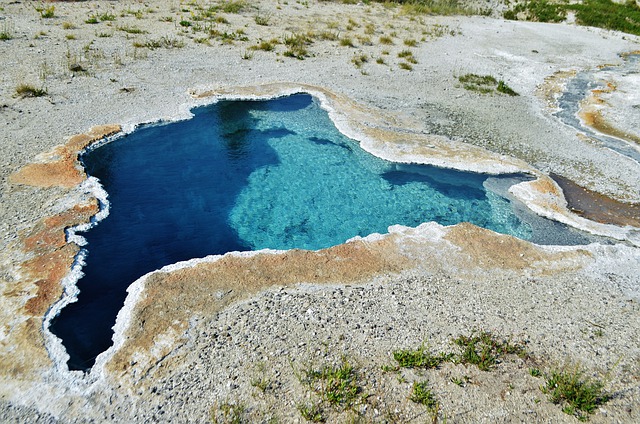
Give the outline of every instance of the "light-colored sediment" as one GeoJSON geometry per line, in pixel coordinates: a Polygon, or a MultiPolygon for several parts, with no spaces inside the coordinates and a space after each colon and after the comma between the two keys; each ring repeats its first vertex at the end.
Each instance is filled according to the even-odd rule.
{"type": "MultiPolygon", "coordinates": [[[[590,94],[583,102],[579,116],[583,124],[600,133],[620,139],[625,140],[636,148],[640,150],[640,131],[637,126],[640,121],[640,84],[640,77],[637,69],[630,69],[629,72],[619,73],[608,71],[597,72],[598,82],[602,86],[592,90],[590,94]]],[[[629,53],[639,55],[640,51],[629,53]]]]}
{"type": "MultiPolygon", "coordinates": [[[[522,337],[544,371],[564,363],[581,363],[592,375],[610,373],[607,388],[615,398],[595,413],[592,422],[637,422],[640,418],[640,307],[638,230],[592,223],[570,213],[548,171],[561,174],[591,189],[627,202],[640,202],[639,165],[582,138],[548,113],[565,74],[620,61],[617,54],[637,50],[638,37],[572,26],[513,22],[477,17],[413,17],[379,5],[347,5],[312,1],[305,5],[257,1],[240,14],[224,14],[229,24],[216,24],[222,32],[243,28],[250,40],[226,44],[193,42],[202,34],[176,24],[187,15],[169,1],[143,6],[132,2],[56,3],[56,19],[42,19],[28,4],[4,4],[1,12],[14,38],[0,42],[0,52],[6,71],[0,81],[1,245],[0,421],[13,422],[82,422],[200,422],[208,420],[211,408],[226,402],[245,402],[249,421],[267,421],[270,414],[284,422],[301,420],[296,405],[310,399],[293,371],[308,362],[334,361],[345,355],[362,367],[366,391],[372,393],[364,418],[380,422],[388,412],[411,422],[425,412],[407,400],[411,382],[428,377],[442,405],[439,417],[454,422],[572,422],[539,391],[541,381],[527,374],[528,362],[506,361],[490,374],[455,364],[424,375],[404,371],[401,377],[380,372],[380,365],[392,363],[390,352],[423,343],[445,350],[451,337],[479,328],[522,337]],[[386,158],[495,173],[525,170],[538,180],[513,187],[510,191],[539,213],[624,240],[626,244],[546,248],[464,224],[447,228],[429,222],[415,229],[393,226],[387,235],[374,235],[321,251],[258,252],[211,257],[166,267],[136,281],[118,318],[114,348],[100,356],[90,376],[66,372],[45,349],[44,319],[67,287],[60,284],[79,247],[64,239],[64,229],[86,222],[98,210],[88,188],[79,184],[86,176],[75,160],[85,144],[122,128],[129,132],[139,123],[188,118],[190,108],[220,98],[268,97],[301,88],[317,96],[339,129],[373,153],[386,158]],[[301,61],[284,57],[282,44],[273,52],[255,51],[249,61],[241,57],[260,39],[280,38],[305,30],[323,31],[331,27],[354,38],[357,48],[341,47],[337,41],[315,40],[309,57],[301,61]],[[481,96],[458,87],[456,76],[469,72],[499,76],[520,93],[521,97],[481,96]],[[411,73],[398,68],[404,39],[425,35],[412,50],[418,62],[411,73]],[[49,97],[20,99],[13,94],[20,82],[37,83],[41,73],[49,97]],[[186,43],[183,48],[150,50],[131,46],[165,37],[186,43]],[[273,382],[268,391],[257,394],[252,381],[262,372],[273,382]],[[116,21],[86,24],[87,16],[113,13],[116,21]],[[77,58],[90,72],[71,73],[66,62],[77,58]],[[451,377],[469,376],[472,382],[463,388],[451,384],[451,377]],[[370,56],[360,70],[351,62],[356,53],[370,56]],[[380,45],[379,38],[394,32],[394,45],[380,45]],[[255,15],[270,16],[269,26],[255,25],[255,15]],[[139,27],[137,36],[117,29],[139,27]],[[371,45],[362,41],[372,24],[371,45]],[[93,128],[114,121],[120,126],[93,128]]],[[[628,106],[623,97],[607,101],[612,110],[628,106]]],[[[348,413],[330,412],[330,421],[346,421],[348,413]]]]}

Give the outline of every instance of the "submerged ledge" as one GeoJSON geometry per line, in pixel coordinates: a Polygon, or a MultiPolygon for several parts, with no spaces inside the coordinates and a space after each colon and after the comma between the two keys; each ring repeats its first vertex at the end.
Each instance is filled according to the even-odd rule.
{"type": "MultiPolygon", "coordinates": [[[[305,282],[315,284],[340,284],[363,281],[381,275],[396,274],[420,265],[426,254],[437,264],[442,251],[459,259],[460,272],[475,272],[484,267],[497,267],[534,273],[573,269],[585,266],[591,256],[588,249],[543,247],[466,224],[444,227],[431,223],[412,229],[393,225],[385,236],[373,235],[317,252],[305,251],[233,253],[172,265],[144,276],[131,285],[127,299],[115,325],[114,346],[100,356],[88,379],[94,381],[106,375],[142,375],[181,343],[191,315],[213,313],[231,303],[274,284],[283,285],[305,282]],[[164,310],[207,298],[212,306],[181,307],[168,328],[166,319],[154,323],[155,315],[142,316],[146,306],[164,310]],[[209,280],[198,298],[186,299],[179,295],[194,290],[193,278],[209,280]],[[245,280],[238,279],[229,271],[248,268],[261,271],[245,280]],[[221,282],[212,282],[209,277],[217,272],[227,276],[221,282]],[[333,274],[336,261],[345,264],[344,273],[333,274]],[[144,334],[131,326],[131,322],[145,322],[144,334]],[[168,290],[167,281],[173,281],[175,290],[168,290]],[[162,281],[164,293],[156,289],[162,281]],[[272,269],[267,279],[265,269],[272,269]],[[334,264],[324,269],[322,264],[334,264]],[[494,255],[496,250],[505,256],[494,255]]],[[[509,191],[536,213],[592,233],[628,241],[640,247],[640,237],[638,229],[596,223],[573,214],[568,208],[561,190],[554,181],[522,161],[439,136],[407,132],[402,122],[357,104],[349,99],[318,87],[299,84],[272,84],[193,93],[194,104],[186,105],[184,110],[222,100],[244,100],[267,99],[305,92],[318,99],[340,132],[359,142],[363,149],[376,156],[396,162],[428,164],[448,168],[492,174],[523,172],[535,176],[536,180],[513,186],[509,191]]],[[[121,131],[121,126],[97,126],[86,134],[77,135],[35,164],[27,165],[11,177],[11,183],[47,187],[54,186],[83,188],[79,184],[87,177],[77,160],[79,152],[91,143],[121,131]]],[[[82,207],[68,219],[62,219],[50,228],[55,239],[31,233],[43,243],[25,244],[25,251],[37,257],[41,256],[44,248],[54,255],[49,262],[57,270],[68,270],[78,251],[76,244],[61,239],[65,229],[88,221],[97,211],[94,199],[89,207],[82,207]]],[[[73,288],[65,287],[66,295],[59,301],[65,273],[34,267],[28,277],[39,290],[28,301],[39,308],[24,310],[38,319],[50,320],[63,305],[74,300],[73,288]]],[[[65,372],[64,353],[49,344],[48,350],[58,371],[65,372]]],[[[46,353],[42,338],[28,339],[34,348],[46,353]]],[[[33,371],[50,367],[45,358],[30,365],[33,371]]],[[[74,372],[73,380],[78,382],[85,378],[74,372]]]]}

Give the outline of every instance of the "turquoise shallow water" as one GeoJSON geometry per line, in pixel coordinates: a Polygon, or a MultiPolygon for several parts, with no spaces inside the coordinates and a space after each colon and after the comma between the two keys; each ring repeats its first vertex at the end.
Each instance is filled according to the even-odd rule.
{"type": "Polygon", "coordinates": [[[415,226],[434,220],[445,225],[466,221],[497,231],[541,242],[540,234],[559,234],[557,225],[543,220],[544,231],[536,230],[541,218],[522,220],[523,210],[484,186],[505,187],[523,180],[522,176],[491,177],[424,166],[396,164],[372,156],[336,130],[325,111],[308,95],[298,95],[270,101],[223,102],[195,109],[193,119],[169,124],[146,126],[133,133],[85,153],[82,158],[88,173],[98,178],[109,195],[110,211],[108,216],[84,234],[88,242],[84,275],[78,282],[80,293],[78,301],[65,307],[49,328],[61,339],[70,356],[69,368],[85,370],[92,366],[96,356],[111,345],[112,327],[130,284],[146,273],[178,261],[235,251],[262,249],[320,249],[341,243],[355,236],[387,231],[388,226],[395,224],[415,226]]]}

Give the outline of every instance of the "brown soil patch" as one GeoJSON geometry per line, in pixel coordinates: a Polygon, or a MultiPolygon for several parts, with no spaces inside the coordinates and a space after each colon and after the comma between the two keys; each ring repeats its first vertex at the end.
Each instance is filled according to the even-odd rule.
{"type": "MultiPolygon", "coordinates": [[[[116,353],[108,365],[111,369],[124,373],[129,369],[136,352],[159,351],[151,348],[168,332],[182,335],[187,326],[189,319],[194,316],[210,316],[233,302],[246,298],[250,295],[272,286],[285,286],[300,283],[323,284],[346,284],[368,280],[382,273],[394,273],[410,267],[411,263],[407,258],[399,254],[394,237],[386,237],[374,242],[353,242],[318,251],[295,250],[276,254],[259,254],[249,257],[226,256],[215,262],[202,264],[168,273],[156,273],[146,280],[143,298],[139,300],[126,335],[125,345],[116,353]]],[[[169,352],[156,354],[157,361],[169,352]]]]}
{"type": "Polygon", "coordinates": [[[72,136],[65,145],[58,146],[47,155],[52,161],[33,163],[28,164],[9,177],[9,181],[14,184],[21,184],[39,187],[50,187],[57,186],[69,188],[81,183],[87,177],[77,158],[80,151],[91,143],[121,131],[121,127],[117,125],[104,125],[93,127],[88,133],[72,136]]]}
{"type": "Polygon", "coordinates": [[[587,189],[566,178],[556,174],[551,174],[551,176],[563,190],[569,209],[573,212],[590,220],[601,223],[622,226],[631,225],[629,226],[640,227],[640,204],[632,204],[620,202],[603,195],[587,189]]]}
{"type": "Polygon", "coordinates": [[[468,223],[461,223],[451,228],[445,238],[463,249],[473,260],[477,266],[483,269],[497,268],[518,271],[534,268],[539,270],[542,274],[551,273],[551,268],[557,273],[557,266],[549,266],[553,263],[562,264],[563,268],[568,271],[580,267],[571,260],[591,256],[587,251],[580,250],[564,252],[547,251],[535,245],[512,236],[495,233],[468,223]]]}
{"type": "Polygon", "coordinates": [[[42,316],[47,310],[62,294],[61,280],[69,271],[79,248],[74,244],[67,244],[64,229],[85,222],[99,211],[97,203],[94,199],[90,204],[78,205],[69,210],[54,216],[41,220],[24,240],[24,247],[26,252],[31,252],[35,254],[34,258],[22,263],[22,269],[34,280],[37,287],[37,295],[27,300],[24,311],[33,316],[42,316]]]}

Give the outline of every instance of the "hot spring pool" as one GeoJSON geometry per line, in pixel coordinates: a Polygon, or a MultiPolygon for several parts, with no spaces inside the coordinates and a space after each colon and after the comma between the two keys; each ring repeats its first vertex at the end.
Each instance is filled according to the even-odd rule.
{"type": "Polygon", "coordinates": [[[524,209],[485,187],[506,187],[527,177],[510,175],[501,178],[424,166],[392,163],[373,156],[362,150],[357,143],[341,134],[311,96],[301,94],[268,101],[227,101],[194,109],[193,119],[169,124],[145,126],[131,134],[86,152],[81,156],[88,174],[98,178],[109,196],[109,216],[84,234],[88,242],[84,276],[77,282],[81,292],[76,303],[69,304],[52,323],[50,330],[61,339],[70,356],[69,369],[87,370],[92,366],[97,356],[111,345],[112,327],[126,296],[126,287],[144,274],[178,261],[235,251],[264,249],[319,249],[342,243],[351,237],[386,232],[390,224],[413,226],[432,220],[445,225],[466,221],[496,231],[539,242],[558,242],[542,234],[570,234],[564,244],[584,242],[584,237],[560,225],[526,213],[524,209]],[[537,230],[543,220],[546,231],[537,230]]]}

